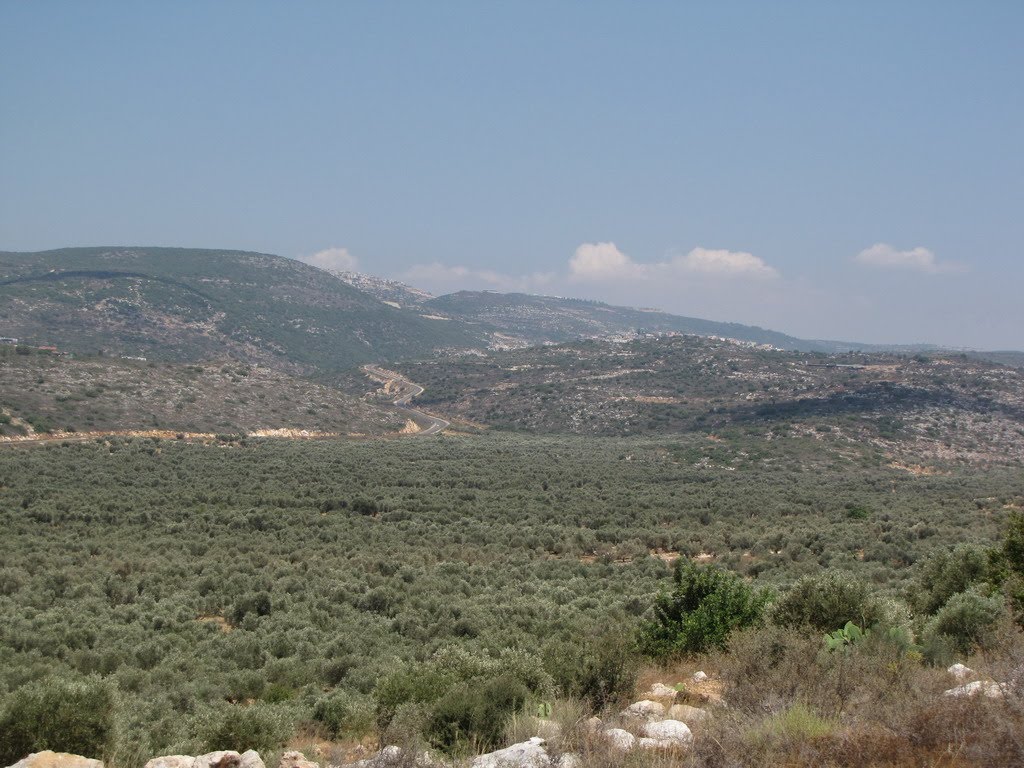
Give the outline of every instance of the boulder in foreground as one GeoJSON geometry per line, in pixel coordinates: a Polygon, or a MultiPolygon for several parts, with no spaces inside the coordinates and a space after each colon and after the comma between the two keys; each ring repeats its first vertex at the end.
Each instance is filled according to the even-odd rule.
{"type": "Polygon", "coordinates": [[[543,745],[545,741],[539,737],[532,737],[528,741],[515,744],[500,750],[478,756],[473,760],[472,768],[541,768],[550,764],[548,755],[543,745]]]}
{"type": "Polygon", "coordinates": [[[46,750],[31,754],[15,763],[11,768],[105,768],[102,761],[68,753],[59,753],[49,750],[46,750]]]}

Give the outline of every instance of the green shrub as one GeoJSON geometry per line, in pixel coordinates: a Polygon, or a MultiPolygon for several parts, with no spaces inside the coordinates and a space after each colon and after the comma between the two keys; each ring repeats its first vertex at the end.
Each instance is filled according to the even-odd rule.
{"type": "Polygon", "coordinates": [[[322,726],[330,738],[338,738],[346,735],[358,736],[373,730],[375,724],[372,701],[367,697],[345,691],[335,690],[324,695],[315,701],[312,712],[313,720],[322,726]]]}
{"type": "Polygon", "coordinates": [[[381,681],[374,692],[377,703],[377,725],[383,730],[389,726],[399,707],[408,704],[429,704],[441,697],[453,683],[452,677],[429,665],[423,664],[410,664],[402,667],[381,681]]]}
{"type": "Polygon", "coordinates": [[[548,666],[553,670],[556,683],[563,694],[586,699],[596,709],[600,709],[633,690],[638,674],[635,636],[612,629],[603,631],[581,632],[574,642],[560,641],[549,653],[548,666]]]}
{"type": "Polygon", "coordinates": [[[523,707],[530,694],[527,687],[510,675],[503,675],[495,679],[480,683],[467,682],[458,684],[447,692],[432,708],[428,729],[428,736],[434,745],[449,752],[464,751],[468,749],[491,749],[500,745],[509,717],[523,707]]]}
{"type": "Polygon", "coordinates": [[[205,748],[211,751],[232,749],[240,752],[251,749],[262,752],[275,750],[282,746],[291,734],[292,726],[279,711],[267,705],[257,704],[252,706],[230,705],[225,707],[219,712],[210,717],[202,735],[205,748]]]}
{"type": "Polygon", "coordinates": [[[830,736],[837,730],[837,723],[832,720],[824,719],[804,704],[797,703],[784,711],[768,718],[753,734],[755,739],[772,742],[805,742],[830,736]]]}
{"type": "Polygon", "coordinates": [[[987,577],[988,565],[984,551],[976,547],[960,546],[948,551],[940,551],[927,560],[918,576],[913,602],[918,612],[930,615],[939,610],[952,596],[965,590],[973,584],[983,580],[987,577]]]}
{"type": "Polygon", "coordinates": [[[1017,623],[1024,628],[1024,513],[1014,511],[1009,517],[1006,533],[1000,546],[990,551],[989,556],[990,575],[993,582],[1001,586],[1010,602],[1017,623]]]}
{"type": "Polygon", "coordinates": [[[828,572],[819,576],[802,577],[773,607],[771,617],[773,622],[784,627],[810,627],[820,632],[829,632],[844,627],[849,621],[865,629],[883,619],[883,608],[872,596],[867,586],[838,572],[828,572]]]}
{"type": "Polygon", "coordinates": [[[528,698],[546,698],[553,692],[553,681],[537,657],[518,651],[506,650],[496,657],[455,646],[447,646],[437,651],[429,661],[404,666],[383,680],[376,689],[378,727],[383,731],[390,729],[397,712],[413,707],[426,723],[426,735],[435,746],[450,752],[471,746],[496,745],[500,739],[509,716],[521,708],[528,698]]]}
{"type": "Polygon", "coordinates": [[[654,602],[654,618],[642,624],[639,635],[640,648],[645,652],[654,656],[664,656],[680,653],[697,653],[724,646],[729,634],[735,629],[751,625],[760,620],[768,598],[767,592],[757,592],[735,574],[715,567],[702,567],[681,559],[676,564],[671,592],[661,592],[654,602]]]}
{"type": "Polygon", "coordinates": [[[961,654],[969,654],[977,645],[984,645],[985,639],[992,631],[1005,612],[1004,601],[1000,594],[988,595],[984,590],[973,588],[952,596],[927,624],[924,633],[925,638],[930,640],[936,637],[947,638],[955,651],[961,654]]]}
{"type": "Polygon", "coordinates": [[[15,691],[9,698],[0,718],[0,762],[11,764],[30,753],[46,749],[100,758],[113,747],[116,702],[114,692],[108,684],[95,677],[77,681],[51,679],[28,685],[15,691]]]}

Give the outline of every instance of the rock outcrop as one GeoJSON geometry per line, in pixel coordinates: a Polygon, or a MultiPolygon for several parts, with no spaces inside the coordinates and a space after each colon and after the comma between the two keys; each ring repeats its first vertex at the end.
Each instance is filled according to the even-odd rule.
{"type": "Polygon", "coordinates": [[[661,699],[663,698],[674,699],[678,691],[674,688],[659,682],[654,684],[649,691],[645,695],[650,699],[661,699]]]}
{"type": "Polygon", "coordinates": [[[1003,698],[1007,692],[1008,688],[1006,684],[993,682],[989,680],[985,681],[979,680],[962,685],[944,692],[945,696],[956,698],[973,697],[973,696],[982,695],[989,698],[1003,698]]]}
{"type": "Polygon", "coordinates": [[[684,704],[674,704],[669,710],[667,714],[669,719],[681,721],[688,725],[692,725],[701,722],[710,716],[708,711],[700,708],[684,704]]]}
{"type": "Polygon", "coordinates": [[[544,740],[539,737],[533,737],[527,741],[476,757],[472,763],[472,768],[542,768],[550,764],[549,756],[544,747],[544,740]]]}
{"type": "Polygon", "coordinates": [[[956,663],[947,668],[947,672],[953,676],[957,680],[961,682],[965,681],[974,674],[973,670],[961,663],[956,663]]]}
{"type": "Polygon", "coordinates": [[[665,720],[648,724],[644,730],[646,737],[658,742],[659,746],[670,747],[677,747],[689,745],[693,740],[692,730],[683,722],[676,720],[665,720]]]}
{"type": "MultiPolygon", "coordinates": [[[[153,758],[145,764],[145,768],[266,768],[265,764],[258,752],[254,750],[249,750],[241,754],[232,750],[221,750],[198,756],[178,755],[166,755],[153,758]]],[[[316,766],[316,763],[308,763],[309,766],[316,766]]],[[[298,753],[285,753],[289,754],[302,754],[298,753]]]]}
{"type": "Polygon", "coordinates": [[[150,760],[145,764],[145,768],[192,768],[196,759],[194,756],[179,755],[167,755],[154,758],[150,760]]]}
{"type": "Polygon", "coordinates": [[[222,750],[209,753],[196,757],[191,768],[241,768],[241,756],[238,752],[230,750],[222,750]]]}
{"type": "Polygon", "coordinates": [[[631,733],[623,729],[617,728],[612,728],[604,731],[604,735],[614,748],[624,751],[628,751],[634,748],[637,744],[637,738],[631,733]]]}
{"type": "Polygon", "coordinates": [[[643,700],[634,703],[621,713],[623,717],[649,720],[664,717],[666,710],[665,705],[659,702],[648,700],[643,700]]]}
{"type": "Polygon", "coordinates": [[[60,753],[48,750],[30,754],[9,768],[103,768],[104,765],[102,761],[68,753],[60,753]]]}
{"type": "Polygon", "coordinates": [[[320,768],[318,763],[308,760],[303,753],[296,751],[289,751],[284,753],[281,759],[279,768],[320,768]]]}

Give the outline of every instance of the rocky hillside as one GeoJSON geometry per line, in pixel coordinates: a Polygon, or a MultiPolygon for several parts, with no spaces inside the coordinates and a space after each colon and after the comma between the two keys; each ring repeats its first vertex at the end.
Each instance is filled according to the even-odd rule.
{"type": "Polygon", "coordinates": [[[359,272],[327,270],[349,285],[387,304],[398,307],[414,308],[423,303],[433,298],[431,294],[398,281],[385,279],[359,272]]]}
{"type": "MultiPolygon", "coordinates": [[[[856,350],[867,351],[897,348],[849,342],[806,340],[758,327],[676,315],[653,309],[641,309],[611,305],[600,302],[569,298],[485,291],[461,291],[429,300],[424,306],[435,312],[494,329],[523,346],[595,338],[631,338],[648,334],[687,334],[731,339],[790,350],[832,352],[856,350]]],[[[923,350],[927,345],[906,349],[923,350]]]]}
{"type": "MultiPolygon", "coordinates": [[[[31,253],[0,252],[0,335],[36,346],[52,346],[68,352],[179,361],[233,359],[303,373],[333,373],[362,363],[433,357],[440,352],[514,348],[584,339],[632,339],[647,335],[686,334],[731,339],[784,349],[807,351],[880,351],[879,347],[854,343],[805,340],[753,326],[709,321],[661,312],[558,297],[464,291],[438,297],[399,282],[351,272],[333,272],[277,256],[248,252],[173,248],[111,247],[64,249],[31,253]]],[[[1020,353],[991,353],[987,359],[1020,365],[1020,353]]],[[[923,346],[896,351],[921,351],[923,346]]]]}
{"type": "Polygon", "coordinates": [[[236,358],[247,362],[296,371],[336,370],[366,362],[432,354],[435,349],[474,347],[481,343],[479,334],[458,323],[438,321],[382,302],[323,270],[283,257],[248,252],[163,248],[76,248],[34,253],[0,252],[0,335],[76,353],[137,356],[153,359],[184,361],[236,358]]]}
{"type": "Polygon", "coordinates": [[[484,425],[520,431],[598,435],[666,434],[739,428],[761,433],[771,429],[794,430],[849,443],[864,440],[894,451],[938,461],[1024,461],[1024,371],[959,355],[901,356],[888,354],[810,355],[765,349],[728,341],[691,336],[638,340],[626,343],[586,342],[401,365],[402,371],[427,389],[420,401],[442,413],[484,425]]]}
{"type": "Polygon", "coordinates": [[[22,348],[0,346],[0,440],[15,440],[49,434],[77,434],[144,431],[173,437],[177,433],[261,434],[278,435],[373,433],[392,432],[400,429],[405,421],[391,412],[340,391],[269,367],[232,361],[209,361],[190,364],[97,357],[78,359],[22,348]]]}

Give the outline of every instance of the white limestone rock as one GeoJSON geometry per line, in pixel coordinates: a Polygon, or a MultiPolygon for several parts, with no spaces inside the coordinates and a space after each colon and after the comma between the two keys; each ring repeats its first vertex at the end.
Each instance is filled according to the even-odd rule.
{"type": "Polygon", "coordinates": [[[633,703],[620,714],[625,717],[645,719],[655,719],[663,717],[666,711],[665,705],[659,702],[648,700],[644,700],[633,703]]]}
{"type": "Polygon", "coordinates": [[[231,750],[220,750],[196,757],[191,768],[240,768],[241,764],[241,756],[237,751],[231,750]]]}
{"type": "Polygon", "coordinates": [[[104,765],[102,761],[68,753],[60,753],[49,750],[43,750],[39,752],[32,753],[13,764],[10,768],[103,768],[104,765]]]}
{"type": "Polygon", "coordinates": [[[196,759],[194,756],[182,755],[167,755],[153,758],[145,764],[145,768],[193,768],[196,759]]]}
{"type": "Polygon", "coordinates": [[[472,763],[472,768],[542,768],[549,764],[549,757],[543,745],[545,741],[538,737],[533,737],[527,741],[512,745],[503,749],[475,757],[472,763]]]}
{"type": "Polygon", "coordinates": [[[707,710],[684,704],[674,704],[668,711],[667,715],[669,719],[681,721],[688,725],[692,725],[701,722],[711,716],[707,710]]]}
{"type": "Polygon", "coordinates": [[[1008,685],[991,681],[983,681],[979,680],[962,685],[945,691],[943,695],[955,698],[973,697],[978,695],[982,695],[989,698],[1000,698],[1004,697],[1008,690],[1008,685]]]}
{"type": "Polygon", "coordinates": [[[653,685],[646,695],[650,699],[654,699],[667,698],[674,699],[677,693],[676,689],[660,682],[653,685]]]}
{"type": "Polygon", "coordinates": [[[677,720],[665,720],[648,724],[644,730],[646,736],[663,743],[667,746],[682,746],[690,744],[693,739],[692,730],[684,723],[677,720]]]}
{"type": "Polygon", "coordinates": [[[962,682],[974,674],[973,670],[961,663],[956,663],[947,668],[947,672],[953,676],[958,681],[962,682]]]}
{"type": "Polygon", "coordinates": [[[617,728],[612,728],[604,731],[605,737],[610,741],[612,746],[622,751],[628,751],[632,749],[636,746],[637,739],[633,734],[623,729],[617,728]]]}
{"type": "Polygon", "coordinates": [[[313,761],[308,760],[302,752],[294,751],[289,751],[284,753],[279,764],[279,768],[320,768],[319,764],[313,761]]]}

